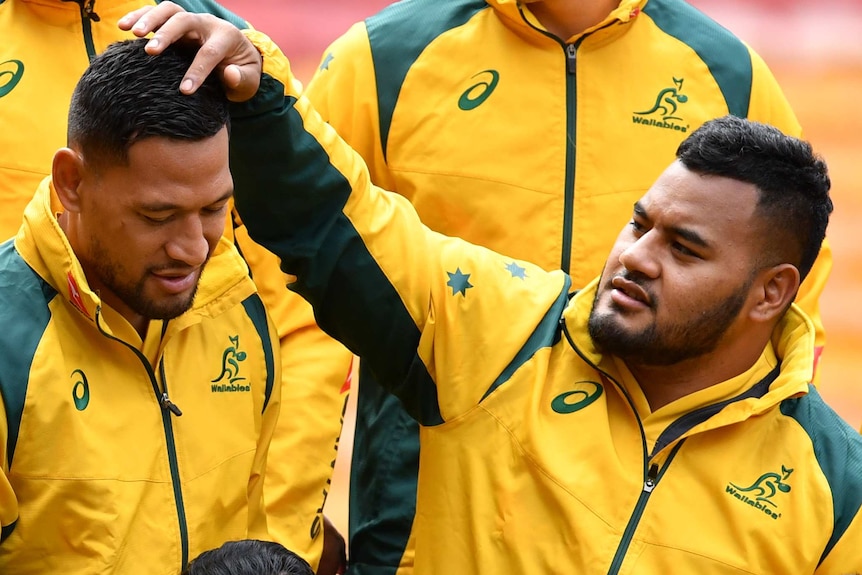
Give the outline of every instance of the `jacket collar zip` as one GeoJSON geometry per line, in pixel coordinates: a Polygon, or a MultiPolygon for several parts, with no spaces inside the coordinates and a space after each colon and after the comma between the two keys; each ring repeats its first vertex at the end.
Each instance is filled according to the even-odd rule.
{"type": "Polygon", "coordinates": [[[82,18],[85,18],[93,22],[99,22],[101,19],[98,14],[94,10],[95,0],[61,0],[64,2],[73,2],[79,5],[80,7],[82,18]]]}
{"type": "MultiPolygon", "coordinates": [[[[125,341],[113,335],[103,328],[102,321],[102,306],[98,305],[95,312],[95,324],[97,329],[101,335],[124,346],[133,352],[140,361],[146,371],[157,400],[162,408],[169,411],[176,416],[181,416],[182,412],[179,407],[170,400],[167,390],[167,384],[162,353],[163,349],[160,349],[158,362],[157,362],[162,382],[162,386],[160,386],[153,366],[145,355],[139,350],[125,341]]],[[[162,330],[161,339],[164,346],[165,336],[169,322],[165,321],[162,326],[162,330]]]]}

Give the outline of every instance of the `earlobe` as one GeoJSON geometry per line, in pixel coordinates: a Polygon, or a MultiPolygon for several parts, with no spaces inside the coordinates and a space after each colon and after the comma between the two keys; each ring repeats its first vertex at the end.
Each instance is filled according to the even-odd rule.
{"type": "Polygon", "coordinates": [[[762,289],[759,300],[752,310],[752,319],[763,322],[779,318],[795,298],[800,284],[800,276],[796,267],[788,263],[784,263],[765,270],[760,285],[762,289]]]}
{"type": "Polygon", "coordinates": [[[69,148],[61,148],[54,154],[52,166],[52,179],[55,190],[59,199],[66,211],[77,212],[80,208],[81,199],[79,190],[83,172],[83,160],[77,152],[69,148]]]}

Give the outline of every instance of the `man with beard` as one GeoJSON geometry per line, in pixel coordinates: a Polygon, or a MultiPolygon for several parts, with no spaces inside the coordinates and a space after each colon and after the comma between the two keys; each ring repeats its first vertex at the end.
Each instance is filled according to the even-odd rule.
{"type": "Polygon", "coordinates": [[[792,301],[820,251],[832,207],[826,165],[806,143],[764,124],[729,116],[706,122],[678,146],[677,157],[634,206],[631,220],[619,234],[601,275],[571,298],[569,277],[427,229],[407,199],[372,186],[364,164],[298,92],[284,56],[257,32],[245,37],[217,22],[162,6],[120,21],[142,35],[159,29],[147,49],[155,54],[176,38],[189,36],[206,46],[184,80],[184,91],[193,92],[201,72],[220,64],[225,83],[254,97],[232,108],[231,154],[237,206],[253,238],[280,256],[284,271],[298,276],[292,287],[311,302],[321,326],[359,355],[422,425],[414,568],[417,573],[761,573],[844,574],[862,569],[862,438],[824,403],[810,383],[814,368],[814,324],[792,301]]]}
{"type": "Polygon", "coordinates": [[[0,519],[0,572],[10,575],[29,573],[177,573],[198,553],[241,537],[269,538],[262,491],[266,457],[280,405],[278,338],[238,252],[222,235],[234,185],[228,166],[228,105],[218,78],[210,78],[192,98],[180,94],[176,89],[195,51],[176,47],[153,59],[137,40],[113,45],[94,60],[77,85],[69,112],[68,145],[55,153],[51,176],[37,188],[17,237],[0,245],[0,519]]]}

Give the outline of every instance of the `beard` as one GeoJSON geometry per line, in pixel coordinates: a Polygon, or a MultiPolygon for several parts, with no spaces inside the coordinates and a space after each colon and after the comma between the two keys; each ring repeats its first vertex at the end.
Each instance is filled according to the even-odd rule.
{"type": "MultiPolygon", "coordinates": [[[[603,353],[615,355],[627,363],[654,366],[668,366],[709,353],[715,349],[730,326],[738,316],[747,298],[749,289],[753,281],[753,276],[749,281],[724,299],[716,302],[701,311],[675,322],[660,325],[655,321],[639,331],[629,331],[619,320],[619,315],[614,312],[615,304],[611,303],[611,310],[601,313],[595,308],[600,291],[596,293],[588,323],[589,334],[597,348],[603,353]]],[[[650,294],[653,310],[658,307],[659,301],[650,294]]],[[[634,281],[629,273],[627,279],[634,281]]]]}
{"type": "MultiPolygon", "coordinates": [[[[146,280],[151,273],[170,267],[166,266],[151,267],[146,269],[136,281],[131,279],[120,279],[130,275],[124,270],[124,266],[112,258],[109,253],[98,240],[93,239],[91,246],[92,256],[89,267],[103,285],[128,307],[141,316],[151,320],[169,320],[180,316],[191,308],[198,286],[198,281],[188,295],[182,294],[156,299],[145,294],[146,280]]],[[[201,274],[205,264],[201,268],[201,274]]]]}

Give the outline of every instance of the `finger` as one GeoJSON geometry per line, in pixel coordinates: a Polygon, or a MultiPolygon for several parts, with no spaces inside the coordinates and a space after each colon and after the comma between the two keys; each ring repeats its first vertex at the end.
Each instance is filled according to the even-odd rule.
{"type": "Polygon", "coordinates": [[[147,7],[137,10],[126,15],[121,20],[136,36],[141,37],[160,28],[174,16],[181,12],[185,12],[183,8],[174,3],[169,1],[165,1],[154,7],[147,7]]]}
{"type": "Polygon", "coordinates": [[[135,24],[139,21],[144,14],[155,8],[155,6],[146,6],[128,13],[118,20],[118,27],[123,30],[128,31],[132,29],[135,24]]]}
{"type": "Polygon", "coordinates": [[[222,79],[228,99],[232,101],[239,102],[245,101],[254,96],[258,89],[260,82],[260,68],[258,64],[247,64],[242,66],[236,65],[232,65],[226,66],[222,72],[222,79]]]}
{"type": "MultiPolygon", "coordinates": [[[[175,13],[163,22],[157,24],[151,38],[145,46],[145,50],[152,55],[158,55],[170,45],[179,41],[189,41],[201,45],[211,36],[218,36],[224,33],[224,29],[234,26],[209,14],[195,14],[181,11],[175,13]]],[[[147,30],[150,25],[146,25],[142,30],[147,30]]],[[[159,20],[165,14],[161,14],[159,20]]]]}
{"type": "MultiPolygon", "coordinates": [[[[218,28],[209,30],[205,37],[205,40],[196,54],[181,84],[180,89],[183,93],[189,94],[194,92],[212,71],[222,64],[228,64],[226,68],[231,67],[226,60],[235,53],[238,39],[242,39],[242,34],[233,25],[223,21],[213,19],[219,24],[218,28]]],[[[242,76],[238,79],[233,71],[230,75],[232,81],[239,83],[242,76]]],[[[222,81],[227,80],[222,72],[222,81]]]]}

